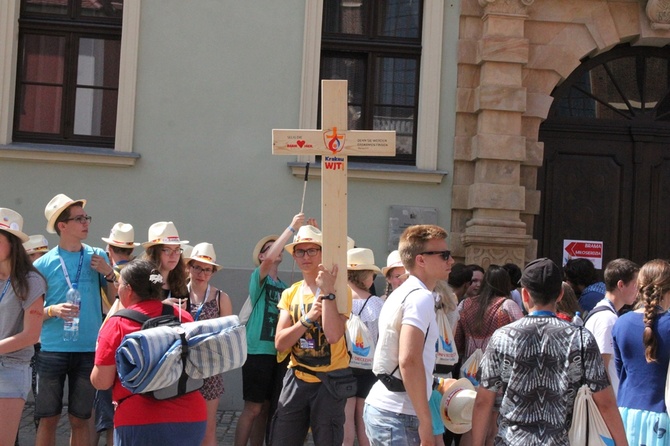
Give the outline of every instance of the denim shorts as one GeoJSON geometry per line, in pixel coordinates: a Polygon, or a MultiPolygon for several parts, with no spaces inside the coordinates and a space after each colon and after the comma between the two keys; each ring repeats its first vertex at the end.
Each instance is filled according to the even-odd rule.
{"type": "Polygon", "coordinates": [[[366,403],[364,407],[364,413],[363,417],[365,424],[365,430],[371,446],[384,446],[388,445],[399,446],[416,446],[420,445],[420,438],[418,430],[419,422],[416,416],[392,412],[376,408],[366,403]]]}
{"type": "Polygon", "coordinates": [[[67,377],[68,383],[68,413],[78,418],[88,419],[91,415],[95,394],[95,390],[90,381],[90,377],[94,362],[94,352],[78,352],[74,353],[60,352],[47,352],[41,350],[36,361],[37,373],[37,394],[35,398],[35,417],[40,418],[51,417],[61,414],[65,380],[67,377]]]}
{"type": "Polygon", "coordinates": [[[7,359],[0,357],[0,398],[19,398],[26,400],[30,390],[31,380],[31,369],[29,363],[7,359]]]}

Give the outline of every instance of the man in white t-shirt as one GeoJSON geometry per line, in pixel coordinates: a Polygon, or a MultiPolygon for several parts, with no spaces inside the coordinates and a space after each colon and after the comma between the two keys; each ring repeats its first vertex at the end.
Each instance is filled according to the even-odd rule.
{"type": "Polygon", "coordinates": [[[375,363],[392,360],[397,362],[405,391],[390,391],[381,379],[375,383],[366,399],[364,414],[366,433],[372,446],[389,445],[392,437],[393,444],[422,445],[434,445],[431,414],[428,401],[432,390],[432,373],[435,362],[435,346],[438,336],[438,328],[436,322],[434,288],[439,280],[447,280],[453,262],[446,241],[447,234],[444,229],[433,225],[415,225],[407,228],[400,237],[399,250],[402,262],[410,276],[404,283],[390,294],[382,308],[379,319],[380,338],[395,318],[398,307],[402,304],[402,317],[400,326],[397,358],[388,358],[389,350],[381,348],[382,342],[378,343],[374,359],[375,363]]]}
{"type": "Polygon", "coordinates": [[[617,375],[613,358],[614,351],[613,346],[612,329],[618,317],[618,312],[625,305],[632,305],[636,299],[637,293],[636,281],[640,266],[627,259],[620,258],[611,261],[607,264],[604,273],[604,280],[606,287],[605,297],[591,310],[585,322],[585,326],[595,337],[616,396],[618,390],[619,380],[617,375]]]}

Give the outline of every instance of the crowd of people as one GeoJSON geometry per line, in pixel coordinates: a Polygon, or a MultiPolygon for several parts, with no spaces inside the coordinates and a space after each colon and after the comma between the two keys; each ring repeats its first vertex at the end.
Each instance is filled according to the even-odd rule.
{"type": "MultiPolygon", "coordinates": [[[[536,259],[521,269],[515,264],[479,266],[453,262],[445,229],[432,225],[409,226],[381,269],[371,249],[350,245],[346,265],[322,265],[322,235],[316,221],[299,213],[279,235],[264,236],[254,245],[248,299],[239,317],[246,326],[247,359],[242,368],[244,406],[235,431],[235,445],[303,445],[310,429],[316,445],[567,445],[575,398],[581,385],[587,385],[615,445],[670,445],[665,389],[670,353],[670,262],[654,259],[641,267],[626,258],[609,261],[600,278],[591,261],[571,258],[562,269],[547,258],[536,259]],[[284,251],[289,254],[303,277],[292,285],[278,277],[284,251]],[[337,274],[347,274],[347,290],[336,290],[337,274]],[[378,294],[374,282],[378,274],[385,277],[385,288],[378,294]]],[[[122,308],[153,317],[169,314],[183,323],[236,315],[230,296],[209,282],[222,267],[210,242],[188,245],[171,221],[151,224],[146,242],[136,242],[133,225],[119,221],[112,227],[104,250],[86,245],[91,218],[85,211],[86,201],[58,194],[45,206],[46,231],[58,235],[58,245],[50,249],[44,236],[23,233],[23,217],[11,209],[0,208],[0,419],[0,446],[15,444],[20,418],[31,387],[35,398],[36,445],[54,445],[66,387],[72,445],[97,445],[102,434],[107,444],[216,445],[216,412],[225,387],[221,374],[205,379],[200,388],[168,399],[130,392],[120,381],[115,354],[125,335],[142,329],[135,320],[113,316],[122,308]],[[141,244],[144,254],[133,253],[141,244]]]]}

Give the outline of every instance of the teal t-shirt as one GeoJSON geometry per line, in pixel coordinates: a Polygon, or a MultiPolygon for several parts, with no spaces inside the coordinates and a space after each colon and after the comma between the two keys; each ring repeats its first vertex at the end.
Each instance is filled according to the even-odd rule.
{"type": "Polygon", "coordinates": [[[249,288],[249,293],[253,309],[246,326],[247,342],[247,354],[269,354],[273,355],[277,353],[274,342],[279,315],[279,311],[277,305],[280,299],[282,292],[288,287],[282,280],[275,281],[268,275],[261,284],[260,278],[260,267],[257,267],[253,272],[250,279],[249,288]]]}
{"type": "MultiPolygon", "coordinates": [[[[77,282],[82,301],[80,311],[79,334],[77,341],[63,341],[63,320],[59,318],[49,318],[44,321],[40,338],[42,350],[50,352],[94,352],[98,333],[102,322],[101,293],[101,286],[106,286],[106,282],[103,276],[91,268],[91,260],[93,253],[107,258],[106,253],[99,248],[93,248],[87,245],[83,245],[83,256],[81,272],[77,282]]],[[[72,283],[76,280],[80,257],[80,252],[71,252],[55,247],[36,261],[34,265],[46,279],[48,286],[44,305],[47,306],[66,302],[66,294],[69,286],[62,269],[59,254],[63,259],[72,283]]]]}

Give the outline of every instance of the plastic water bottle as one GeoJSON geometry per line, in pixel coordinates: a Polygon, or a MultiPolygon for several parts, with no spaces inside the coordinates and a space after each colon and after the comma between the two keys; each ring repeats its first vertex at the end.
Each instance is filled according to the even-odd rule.
{"type": "Polygon", "coordinates": [[[582,320],[580,312],[576,312],[575,315],[572,320],[572,323],[577,326],[584,326],[584,321],[582,320]]]}
{"type": "MultiPolygon", "coordinates": [[[[64,321],[64,332],[63,337],[64,341],[77,341],[79,332],[79,315],[78,315],[69,321],[64,321]]],[[[67,303],[74,305],[78,308],[80,308],[81,302],[81,296],[78,287],[77,283],[73,283],[71,288],[67,291],[66,297],[67,303]]]]}

